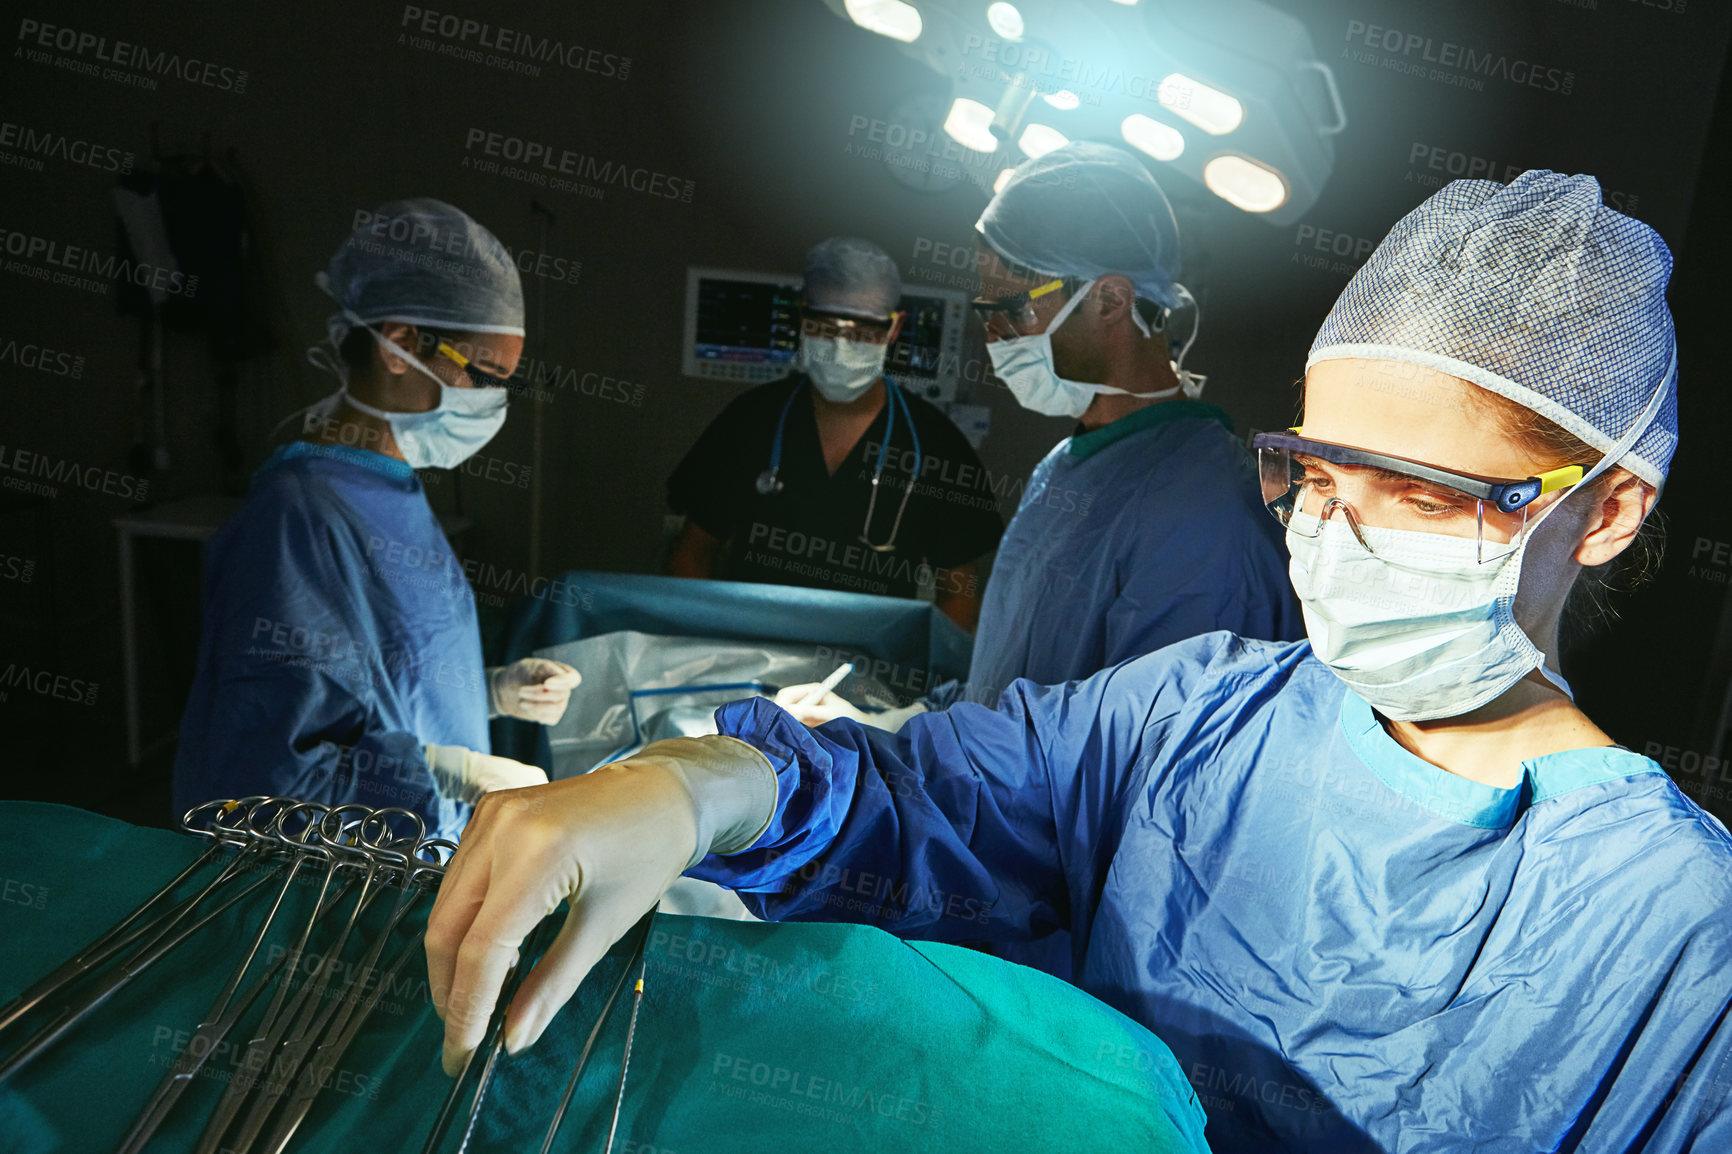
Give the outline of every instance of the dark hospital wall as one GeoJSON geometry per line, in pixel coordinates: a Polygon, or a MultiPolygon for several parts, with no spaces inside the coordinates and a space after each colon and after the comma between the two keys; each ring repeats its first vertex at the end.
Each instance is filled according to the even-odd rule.
{"type": "MultiPolygon", "coordinates": [[[[197,494],[240,493],[281,419],[334,387],[303,359],[331,308],[311,279],[360,214],[391,198],[430,194],[462,206],[530,260],[528,354],[556,377],[544,404],[539,557],[531,558],[532,406],[519,403],[480,471],[429,485],[435,507],[473,518],[462,548],[496,593],[566,569],[654,570],[664,543],[662,482],[691,441],[738,388],[681,376],[685,267],[695,264],[793,272],[812,240],[844,232],[883,244],[911,280],[971,289],[966,252],[987,194],[969,180],[924,192],[895,177],[872,146],[920,94],[947,99],[950,83],[812,0],[650,0],[602,5],[465,0],[458,15],[583,45],[574,65],[510,71],[465,58],[463,44],[419,31],[421,4],[235,5],[199,0],[158,9],[101,0],[76,7],[26,4],[12,20],[13,49],[0,64],[0,203],[0,378],[7,400],[0,478],[60,477],[47,492],[0,488],[0,665],[16,683],[0,686],[7,736],[26,752],[7,773],[7,795],[51,796],[100,808],[139,783],[124,761],[116,515],[197,494]],[[173,328],[166,339],[159,432],[152,398],[138,393],[140,325],[109,282],[57,284],[41,278],[75,246],[106,257],[116,252],[115,169],[147,170],[154,155],[208,152],[244,176],[252,247],[219,332],[173,328]],[[488,133],[658,175],[653,186],[562,189],[485,168],[488,133]],[[82,159],[20,146],[45,135],[97,146],[82,159]],[[41,46],[44,24],[77,32],[68,49],[41,46]],[[58,359],[26,366],[23,348],[53,349],[58,359]],[[178,72],[151,71],[161,52],[180,60],[178,72]]],[[[1189,361],[1244,432],[1290,421],[1306,348],[1330,303],[1391,224],[1449,178],[1543,167],[1597,175],[1611,204],[1653,225],[1673,247],[1685,435],[1665,504],[1672,536],[1658,583],[1624,602],[1624,618],[1565,655],[1586,707],[1622,741],[1661,757],[1709,807],[1732,814],[1715,769],[1732,757],[1719,713],[1732,679],[1732,533],[1717,475],[1728,404],[1718,385],[1728,121],[1714,114],[1732,11],[1696,0],[1283,1],[1335,72],[1349,119],[1321,198],[1296,222],[1272,227],[1153,163],[1186,233],[1183,279],[1204,301],[1202,337],[1189,361]],[[1495,64],[1479,75],[1435,67],[1435,44],[1465,44],[1495,64]]],[[[138,557],[145,736],[166,732],[177,716],[197,626],[194,548],[151,541],[138,557]]],[[[1023,477],[1067,426],[1023,411],[983,371],[978,337],[970,333],[963,397],[992,410],[983,459],[998,476],[1023,477]]]]}

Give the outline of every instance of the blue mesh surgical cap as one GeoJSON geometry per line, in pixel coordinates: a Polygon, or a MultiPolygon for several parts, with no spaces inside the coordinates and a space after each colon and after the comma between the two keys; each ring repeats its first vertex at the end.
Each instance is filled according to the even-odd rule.
{"type": "Polygon", "coordinates": [[[524,335],[524,303],[519,273],[510,253],[488,229],[454,206],[432,198],[415,198],[383,204],[351,233],[315,280],[351,317],[332,317],[331,334],[336,345],[354,320],[370,323],[395,321],[446,330],[524,335]]]}
{"type": "Polygon", "coordinates": [[[821,310],[877,320],[890,319],[902,294],[901,275],[896,263],[882,248],[867,240],[850,237],[830,237],[813,246],[806,255],[802,291],[808,304],[821,310]]]}
{"type": "Polygon", "coordinates": [[[1355,356],[1427,365],[1493,391],[1544,416],[1605,454],[1634,436],[1628,450],[1612,461],[1653,485],[1661,486],[1678,439],[1674,324],[1664,297],[1673,262],[1668,247],[1649,226],[1604,206],[1594,178],[1532,169],[1505,186],[1488,180],[1458,180],[1448,184],[1399,221],[1342,293],[1318,333],[1306,363],[1355,356]]]}
{"type": "Polygon", "coordinates": [[[1176,309],[1182,300],[1174,285],[1181,257],[1177,224],[1166,196],[1141,162],[1124,150],[1094,142],[1073,142],[1021,163],[987,206],[975,227],[1001,258],[1043,275],[1095,279],[1112,273],[1130,278],[1139,296],[1176,309]]]}

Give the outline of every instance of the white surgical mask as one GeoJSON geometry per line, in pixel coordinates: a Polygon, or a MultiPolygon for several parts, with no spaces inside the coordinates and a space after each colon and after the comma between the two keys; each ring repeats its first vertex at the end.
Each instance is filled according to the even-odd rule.
{"type": "MultiPolygon", "coordinates": [[[[1183,372],[1179,386],[1151,393],[1141,393],[1097,383],[1074,381],[1058,376],[1050,337],[1081,303],[1096,282],[1092,279],[1082,284],[1041,333],[987,342],[987,351],[997,377],[1004,381],[1020,405],[1043,415],[1079,418],[1099,394],[1131,395],[1146,400],[1160,400],[1183,392],[1193,397],[1200,393],[1204,377],[1183,372]]],[[[1141,318],[1133,312],[1138,327],[1149,333],[1141,318]]]]}
{"type": "Polygon", "coordinates": [[[801,336],[800,348],[801,366],[821,396],[834,403],[846,403],[861,397],[880,375],[888,350],[888,345],[854,341],[843,338],[801,336]]]}
{"type": "MultiPolygon", "coordinates": [[[[1304,537],[1289,527],[1290,577],[1299,598],[1314,654],[1381,714],[1396,721],[1419,721],[1461,715],[1493,700],[1535,668],[1568,693],[1561,676],[1543,668],[1545,657],[1516,622],[1512,613],[1530,528],[1519,545],[1501,557],[1480,564],[1477,539],[1363,526],[1361,530],[1378,553],[1367,552],[1341,515],[1325,520],[1317,537],[1304,537]]],[[[1316,523],[1315,515],[1295,511],[1292,523],[1307,530],[1316,523]]]]}
{"type": "Polygon", "coordinates": [[[1518,544],[1505,555],[1480,564],[1477,539],[1360,526],[1375,555],[1360,545],[1342,516],[1327,518],[1316,537],[1306,538],[1292,528],[1311,529],[1316,516],[1295,511],[1286,536],[1291,559],[1290,572],[1315,655],[1380,713],[1394,721],[1419,721],[1458,716],[1491,702],[1535,669],[1568,695],[1569,686],[1514,619],[1514,608],[1525,551],[1539,526],[1573,493],[1587,490],[1591,482],[1625,454],[1654,419],[1667,392],[1671,369],[1636,421],[1584,477],[1522,530],[1518,544]]]}
{"type": "Polygon", "coordinates": [[[494,437],[505,422],[508,394],[505,388],[458,388],[447,384],[426,365],[370,326],[365,326],[380,345],[402,357],[440,386],[440,399],[435,408],[422,412],[399,412],[380,410],[358,400],[344,388],[340,395],[351,407],[387,422],[400,452],[411,468],[454,468],[476,453],[494,437]]]}

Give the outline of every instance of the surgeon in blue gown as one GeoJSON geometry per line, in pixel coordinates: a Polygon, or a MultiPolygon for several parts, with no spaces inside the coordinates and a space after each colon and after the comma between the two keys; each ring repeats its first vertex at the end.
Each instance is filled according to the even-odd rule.
{"type": "Polygon", "coordinates": [[[912,713],[961,699],[990,704],[1019,676],[1049,684],[1072,679],[1216,628],[1264,639],[1298,639],[1304,630],[1286,575],[1280,532],[1261,508],[1255,471],[1224,410],[1200,400],[1205,378],[1183,367],[1201,312],[1176,275],[1181,243],[1170,204],[1143,164],[1120,148],[1076,141],[1024,162],[991,200],[977,223],[981,296],[977,301],[995,374],[1026,409],[1076,421],[1075,430],[1040,461],[1021,492],[1020,504],[998,548],[978,627],[968,683],[940,687],[928,701],[903,712],[863,713],[835,694],[804,707],[811,686],[791,687],[778,699],[804,720],[817,723],[842,715],[893,729],[912,713]],[[1181,309],[1190,331],[1175,359],[1167,322],[1181,309]]]}
{"type": "Polygon", "coordinates": [[[864,921],[910,938],[1018,940],[1058,924],[1073,932],[1076,984],[1151,1028],[1179,1057],[1209,1116],[1208,1140],[1217,1152],[1732,1151],[1732,837],[1646,758],[1618,745],[1575,705],[1555,660],[1570,591],[1641,542],[1677,441],[1676,349],[1664,293],[1672,257],[1653,230],[1604,206],[1594,179],[1533,170],[1510,182],[1453,181],[1402,219],[1346,288],[1311,347],[1299,431],[1259,437],[1262,491],[1285,534],[1310,640],[1280,644],[1213,632],[1066,684],[1013,683],[994,708],[963,703],[889,733],[842,719],[811,730],[763,699],[724,706],[718,735],[651,745],[627,763],[527,791],[535,810],[483,802],[442,886],[425,940],[449,1069],[477,1044],[517,942],[564,899],[572,909],[556,945],[529,976],[507,1014],[508,1046],[530,1045],[601,953],[653,903],[664,878],[683,871],[733,887],[768,918],[864,921]]]}
{"type": "Polygon", "coordinates": [[[309,411],[301,439],[275,450],[255,475],[245,504],[213,539],[207,553],[200,659],[181,725],[174,777],[174,803],[181,810],[214,798],[269,794],[332,805],[398,806],[418,813],[432,832],[455,838],[484,791],[546,782],[542,770],[489,754],[489,714],[552,723],[562,713],[577,673],[561,663],[530,659],[496,669],[484,669],[473,593],[426,499],[417,468],[454,468],[488,441],[505,419],[508,379],[522,351],[523,307],[517,268],[496,237],[461,211],[437,200],[417,199],[384,205],[346,238],[317,282],[341,307],[328,324],[329,347],[314,350],[313,361],[338,373],[345,387],[309,411]]]}
{"type": "MultiPolygon", "coordinates": [[[[997,551],[976,634],[968,682],[941,685],[925,700],[879,713],[859,710],[834,691],[808,705],[814,684],[786,687],[776,701],[809,725],[844,716],[892,730],[917,713],[962,699],[990,705],[1018,677],[1049,684],[1084,678],[1110,665],[1219,628],[1250,638],[1292,640],[1304,636],[1303,623],[1288,580],[1280,528],[1263,510],[1255,467],[1224,411],[1199,399],[1205,379],[1183,367],[1201,310],[1175,276],[1181,247],[1171,206],[1143,164],[1120,148],[1076,141],[1024,162],[994,196],[977,223],[982,297],[977,301],[994,369],[1021,405],[1043,414],[1073,418],[1078,426],[1035,467],[997,551]],[[1167,324],[1176,310],[1190,307],[1190,333],[1174,359],[1167,324]]],[[[1071,942],[1062,930],[1039,942],[993,944],[993,952],[1062,977],[1070,976],[1071,942]]]]}

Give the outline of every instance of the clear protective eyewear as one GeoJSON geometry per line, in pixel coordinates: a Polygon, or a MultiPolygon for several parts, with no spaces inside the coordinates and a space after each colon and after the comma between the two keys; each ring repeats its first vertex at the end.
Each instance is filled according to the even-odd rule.
{"type": "Polygon", "coordinates": [[[1501,479],[1457,472],[1416,461],[1304,437],[1299,427],[1284,433],[1257,433],[1251,443],[1257,453],[1262,497],[1271,514],[1288,530],[1308,538],[1320,535],[1324,521],[1339,510],[1359,544],[1374,555],[1378,552],[1364,530],[1370,528],[1475,538],[1481,565],[1512,553],[1526,525],[1528,507],[1542,495],[1566,489],[1580,481],[1587,469],[1573,464],[1522,479],[1501,479]]]}
{"type": "Polygon", "coordinates": [[[1073,294],[1080,283],[1079,278],[1067,276],[1053,279],[1033,288],[997,298],[975,297],[969,305],[989,332],[1001,336],[1030,335],[1039,328],[1040,322],[1033,305],[1034,301],[1061,289],[1068,295],[1073,294]]]}
{"type": "Polygon", "coordinates": [[[449,343],[445,341],[438,341],[437,351],[460,366],[475,388],[494,388],[507,387],[510,378],[494,374],[479,366],[449,343]]]}
{"type": "Polygon", "coordinates": [[[867,319],[845,314],[827,312],[806,307],[801,312],[801,333],[808,337],[846,340],[858,344],[887,345],[899,314],[894,312],[888,320],[867,319]]]}

